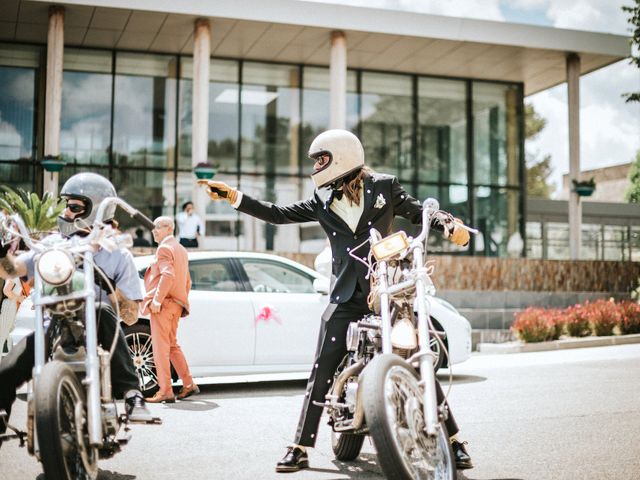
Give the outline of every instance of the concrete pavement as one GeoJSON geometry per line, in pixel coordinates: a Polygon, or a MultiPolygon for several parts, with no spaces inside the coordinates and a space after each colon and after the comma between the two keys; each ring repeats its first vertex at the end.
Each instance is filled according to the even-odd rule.
{"type": "MultiPolygon", "coordinates": [[[[476,468],[458,476],[464,480],[505,480],[509,479],[566,480],[636,479],[640,470],[640,449],[636,437],[640,429],[640,344],[509,355],[475,355],[467,362],[456,367],[450,402],[462,430],[461,439],[467,440],[476,468]]],[[[296,480],[361,479],[382,479],[373,447],[368,440],[358,461],[348,464],[335,461],[331,452],[329,426],[321,425],[317,448],[310,452],[311,469],[293,474],[276,474],[273,469],[294,433],[304,390],[304,381],[253,385],[204,386],[202,395],[172,405],[152,405],[153,411],[164,418],[164,426],[134,426],[132,442],[116,458],[101,462],[101,479],[117,480],[176,479],[292,479],[296,480]]],[[[38,463],[14,443],[0,448],[0,476],[9,479],[36,479],[41,471],[38,463]]],[[[24,418],[24,401],[16,404],[14,420],[19,424],[24,418]]],[[[439,375],[444,385],[447,376],[439,375]]]]}

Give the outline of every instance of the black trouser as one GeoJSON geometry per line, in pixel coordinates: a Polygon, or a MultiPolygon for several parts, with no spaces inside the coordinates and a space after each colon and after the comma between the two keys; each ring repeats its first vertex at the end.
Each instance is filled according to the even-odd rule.
{"type": "MultiPolygon", "coordinates": [[[[371,313],[366,304],[357,291],[355,296],[348,303],[338,304],[330,304],[323,316],[314,363],[306,389],[304,402],[294,442],[296,444],[314,448],[323,408],[313,404],[314,401],[324,403],[334,378],[335,371],[346,354],[346,335],[349,323],[358,320],[367,314],[371,313]]],[[[450,408],[446,426],[450,436],[455,435],[459,430],[450,408]]],[[[438,381],[436,378],[436,390],[438,404],[444,400],[444,394],[438,381]]]]}
{"type": "Polygon", "coordinates": [[[196,248],[199,246],[197,238],[190,239],[188,238],[179,238],[179,243],[186,248],[196,248]]]}
{"type": "MultiPolygon", "coordinates": [[[[111,359],[111,377],[113,394],[117,398],[122,398],[127,391],[139,388],[138,378],[129,352],[123,332],[112,308],[103,304],[97,312],[98,316],[98,340],[104,349],[110,349],[115,331],[118,337],[115,349],[111,359]]],[[[16,397],[16,390],[25,382],[31,379],[34,362],[34,332],[25,338],[6,355],[0,363],[0,409],[4,409],[9,414],[16,397]]]]}

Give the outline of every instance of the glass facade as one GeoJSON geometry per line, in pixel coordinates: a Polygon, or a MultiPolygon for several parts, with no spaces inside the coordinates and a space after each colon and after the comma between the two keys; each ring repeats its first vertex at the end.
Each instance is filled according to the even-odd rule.
{"type": "Polygon", "coordinates": [[[29,190],[35,189],[35,164],[37,145],[37,107],[40,102],[38,94],[40,78],[42,70],[41,66],[43,51],[41,47],[0,44],[0,177],[3,183],[29,190]]]}
{"type": "MultiPolygon", "coordinates": [[[[434,237],[432,248],[439,252],[506,256],[515,236],[524,235],[522,169],[522,84],[437,78],[397,73],[349,70],[347,74],[347,128],[361,137],[368,165],[377,171],[398,175],[405,189],[422,200],[430,195],[440,199],[442,208],[482,230],[470,249],[461,249],[434,237]]],[[[61,121],[61,152],[68,163],[60,176],[60,183],[77,171],[95,171],[110,177],[122,196],[150,216],[176,213],[184,202],[192,200],[194,185],[191,153],[193,60],[188,56],[65,48],[61,121]]],[[[210,59],[208,152],[206,160],[218,166],[217,178],[259,198],[285,204],[309,197],[314,189],[309,177],[313,165],[305,153],[314,136],[330,127],[329,69],[323,67],[226,59],[210,59]]],[[[0,174],[12,182],[36,188],[38,148],[41,142],[43,119],[40,78],[44,62],[43,48],[13,45],[0,51],[0,174]],[[29,168],[16,167],[23,161],[29,168]]],[[[318,252],[324,244],[324,234],[316,224],[271,226],[238,213],[224,201],[206,205],[204,248],[318,252]]],[[[121,220],[123,229],[130,227],[125,218],[121,220]]]]}

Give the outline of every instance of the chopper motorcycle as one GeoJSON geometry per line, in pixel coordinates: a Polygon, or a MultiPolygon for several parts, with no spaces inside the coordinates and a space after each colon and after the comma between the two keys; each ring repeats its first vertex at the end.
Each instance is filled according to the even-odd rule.
{"type": "MultiPolygon", "coordinates": [[[[367,242],[371,244],[369,256],[364,259],[356,256],[357,247],[350,252],[351,256],[367,265],[372,287],[368,302],[373,313],[349,325],[346,338],[347,354],[335,374],[333,384],[324,404],[319,404],[327,409],[330,419],[333,451],[338,460],[353,460],[359,455],[365,436],[370,435],[376,448],[379,465],[388,479],[456,480],[456,468],[445,423],[448,413],[445,401],[438,405],[435,384],[434,355],[429,345],[438,341],[442,350],[447,355],[445,343],[438,335],[430,320],[430,297],[436,293],[430,278],[434,266],[426,263],[427,242],[432,220],[445,218],[452,220],[451,215],[440,210],[436,199],[427,199],[423,205],[421,233],[415,238],[408,237],[403,230],[383,238],[377,230],[371,228],[367,242]]],[[[478,230],[461,225],[474,234],[478,230]]]]}
{"type": "MultiPolygon", "coordinates": [[[[110,293],[114,293],[112,283],[93,262],[93,254],[98,247],[111,251],[132,246],[131,235],[120,233],[102,221],[108,207],[115,203],[147,228],[153,228],[152,221],[121,199],[113,197],[104,199],[99,206],[93,225],[81,225],[91,231],[87,236],[65,238],[55,233],[39,241],[31,238],[28,230],[19,215],[6,218],[0,227],[6,242],[20,237],[30,250],[35,251],[34,287],[32,291],[35,314],[34,357],[33,377],[27,396],[27,419],[26,432],[7,424],[6,412],[1,420],[8,428],[1,440],[15,439],[42,463],[44,474],[48,480],[94,480],[98,474],[98,459],[113,457],[130,439],[128,419],[124,413],[120,413],[112,395],[110,368],[110,361],[118,338],[116,334],[108,351],[98,345],[95,282],[102,278],[110,293]]],[[[149,423],[162,423],[155,416],[149,423]]],[[[119,319],[117,302],[114,308],[119,319]]]]}

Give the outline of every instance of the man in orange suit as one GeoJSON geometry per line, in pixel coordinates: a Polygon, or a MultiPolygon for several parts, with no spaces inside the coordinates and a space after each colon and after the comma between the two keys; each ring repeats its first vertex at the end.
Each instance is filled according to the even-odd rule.
{"type": "Polygon", "coordinates": [[[187,251],[173,236],[175,225],[171,217],[161,216],[154,220],[153,238],[158,244],[155,262],[146,270],[144,281],[146,294],[142,306],[143,314],[150,314],[153,352],[159,388],[155,395],[146,401],[153,403],[174,403],[176,398],[172,390],[170,365],[172,364],[184,384],[177,396],[179,400],[200,392],[199,388],[194,382],[184,355],[176,340],[177,329],[180,318],[189,314],[188,294],[191,287],[191,280],[189,272],[187,251]]]}

